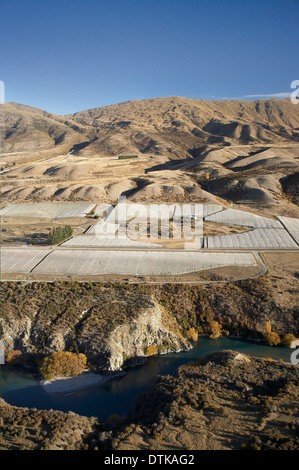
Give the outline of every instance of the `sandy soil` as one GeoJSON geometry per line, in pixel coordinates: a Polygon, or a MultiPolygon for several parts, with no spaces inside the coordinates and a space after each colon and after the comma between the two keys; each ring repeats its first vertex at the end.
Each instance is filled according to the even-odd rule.
{"type": "Polygon", "coordinates": [[[48,234],[53,227],[69,225],[73,228],[73,235],[79,235],[83,233],[92,225],[99,221],[90,216],[86,217],[81,219],[59,219],[51,220],[28,218],[0,217],[0,233],[1,245],[5,246],[22,245],[27,244],[47,246],[48,244],[48,234]]]}
{"type": "MultiPolygon", "coordinates": [[[[1,244],[4,246],[21,245],[25,244],[40,245],[44,246],[48,244],[48,235],[52,227],[70,225],[73,229],[73,234],[81,235],[92,225],[94,225],[100,221],[89,216],[82,219],[62,219],[56,220],[14,218],[2,217],[0,222],[1,232],[1,244]]],[[[213,223],[214,222],[208,222],[203,224],[203,236],[209,236],[224,235],[228,234],[241,233],[250,230],[250,228],[213,223]]],[[[186,241],[174,238],[164,239],[159,238],[155,240],[150,240],[145,237],[150,235],[148,230],[143,233],[138,234],[143,236],[139,236],[138,241],[143,242],[151,242],[155,244],[159,244],[166,248],[183,249],[186,241]]],[[[170,237],[172,237],[172,224],[170,221],[170,237]]],[[[128,232],[129,238],[135,239],[136,233],[135,231],[132,238],[128,232]]],[[[198,235],[202,236],[202,232],[198,235]]]]}
{"type": "MultiPolygon", "coordinates": [[[[299,280],[299,252],[295,253],[287,253],[283,254],[279,253],[271,253],[263,253],[262,257],[272,275],[276,275],[279,280],[284,278],[287,280],[289,276],[294,277],[294,274],[299,280]]],[[[299,301],[299,291],[298,293],[298,303],[299,301]]]]}

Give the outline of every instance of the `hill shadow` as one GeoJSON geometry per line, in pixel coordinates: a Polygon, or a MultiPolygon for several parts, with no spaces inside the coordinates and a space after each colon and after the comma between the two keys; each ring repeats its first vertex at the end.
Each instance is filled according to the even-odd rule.
{"type": "Polygon", "coordinates": [[[123,196],[128,197],[135,195],[136,193],[152,183],[151,181],[146,179],[140,178],[139,178],[134,179],[134,180],[136,184],[136,187],[130,189],[122,192],[120,196],[123,197],[123,196]]]}
{"type": "Polygon", "coordinates": [[[173,171],[180,169],[183,166],[188,162],[192,160],[192,158],[185,158],[187,159],[174,160],[168,161],[164,163],[156,165],[152,167],[145,169],[145,174],[156,171],[172,170],[173,171]]]}

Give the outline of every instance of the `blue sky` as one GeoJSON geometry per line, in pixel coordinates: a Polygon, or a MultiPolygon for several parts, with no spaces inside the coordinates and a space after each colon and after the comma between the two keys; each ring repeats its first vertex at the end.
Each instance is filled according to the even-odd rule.
{"type": "Polygon", "coordinates": [[[0,0],[0,80],[4,80],[6,91],[6,101],[14,101],[38,107],[54,113],[64,114],[123,101],[177,95],[192,98],[216,99],[229,98],[240,98],[255,99],[269,95],[285,96],[290,91],[290,83],[299,78],[298,55],[298,26],[299,0],[74,0],[0,0]]]}

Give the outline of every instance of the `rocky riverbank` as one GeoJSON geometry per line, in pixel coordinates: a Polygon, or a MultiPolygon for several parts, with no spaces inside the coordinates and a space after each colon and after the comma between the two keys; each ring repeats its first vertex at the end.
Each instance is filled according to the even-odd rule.
{"type": "Polygon", "coordinates": [[[35,284],[26,286],[3,284],[2,291],[6,297],[3,304],[3,315],[1,319],[1,335],[7,353],[18,350],[18,356],[23,362],[38,359],[57,351],[81,352],[87,356],[90,367],[98,371],[119,371],[125,366],[130,366],[142,363],[149,354],[173,352],[189,349],[191,345],[177,322],[154,297],[151,292],[129,292],[125,289],[112,286],[69,284],[40,285],[35,284]]]}
{"type": "Polygon", "coordinates": [[[174,375],[157,377],[148,390],[139,396],[131,414],[126,420],[115,415],[107,422],[102,422],[95,418],[87,418],[71,412],[67,413],[24,408],[12,406],[1,400],[1,416],[2,436],[0,450],[15,449],[40,449],[127,450],[165,450],[169,449],[188,450],[239,450],[243,449],[266,450],[272,449],[287,450],[298,450],[299,371],[298,366],[281,362],[255,358],[231,351],[223,351],[206,357],[180,367],[174,375]]]}
{"type": "Polygon", "coordinates": [[[27,284],[3,282],[1,286],[2,295],[1,336],[7,353],[17,350],[22,362],[31,364],[53,352],[62,351],[80,352],[86,355],[91,369],[98,371],[116,371],[128,366],[141,363],[151,354],[174,352],[190,348],[190,341],[202,333],[214,337],[224,335],[239,336],[244,338],[265,341],[269,332],[274,333],[274,339],[283,343],[285,335],[299,336],[297,273],[293,272],[288,275],[283,271],[279,276],[276,272],[257,279],[221,284],[194,285],[172,284],[157,285],[61,282],[27,284]]]}

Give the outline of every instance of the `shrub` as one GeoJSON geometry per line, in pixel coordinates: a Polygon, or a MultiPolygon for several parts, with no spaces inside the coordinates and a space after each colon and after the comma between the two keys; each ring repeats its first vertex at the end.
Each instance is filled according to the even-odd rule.
{"type": "Polygon", "coordinates": [[[138,155],[122,155],[118,157],[119,160],[128,159],[137,159],[138,157],[138,155]]]}
{"type": "Polygon", "coordinates": [[[85,355],[80,353],[79,354],[68,352],[60,351],[62,352],[55,352],[48,356],[43,359],[40,369],[41,374],[45,380],[51,380],[55,377],[60,376],[70,376],[75,377],[82,373],[85,368],[87,363],[87,359],[85,355]]]}
{"type": "Polygon", "coordinates": [[[268,345],[273,346],[275,346],[279,344],[280,342],[280,338],[278,334],[272,331],[268,333],[267,333],[265,337],[266,340],[268,345]]]}
{"type": "Polygon", "coordinates": [[[6,358],[6,363],[13,364],[13,365],[18,364],[20,363],[22,355],[22,352],[19,350],[13,350],[9,352],[8,351],[6,358]]]}
{"type": "Polygon", "coordinates": [[[53,245],[57,244],[72,236],[73,232],[73,231],[72,227],[68,226],[60,227],[59,225],[58,227],[54,227],[50,232],[48,236],[49,240],[49,242],[53,245]]]}
{"type": "Polygon", "coordinates": [[[198,333],[193,326],[191,329],[190,327],[190,329],[186,331],[186,336],[189,340],[190,339],[194,341],[197,341],[198,339],[198,333]]]}
{"type": "Polygon", "coordinates": [[[153,345],[148,346],[145,351],[145,355],[148,356],[156,355],[158,352],[158,347],[156,345],[152,344],[153,345]]]}
{"type": "Polygon", "coordinates": [[[278,334],[272,331],[272,328],[270,320],[269,319],[266,323],[266,332],[265,337],[267,344],[271,346],[275,346],[279,344],[280,342],[280,338],[278,334]]]}
{"type": "Polygon", "coordinates": [[[217,321],[211,321],[210,324],[210,338],[212,339],[216,339],[222,335],[222,331],[221,326],[217,321]]]}
{"type": "Polygon", "coordinates": [[[282,341],[283,345],[287,347],[291,347],[291,344],[295,339],[296,341],[296,337],[292,334],[285,334],[282,341]]]}

